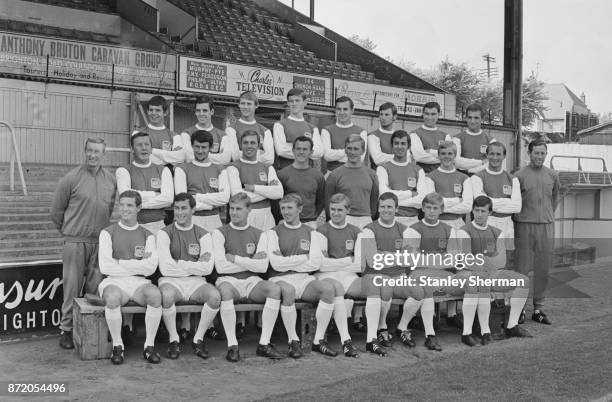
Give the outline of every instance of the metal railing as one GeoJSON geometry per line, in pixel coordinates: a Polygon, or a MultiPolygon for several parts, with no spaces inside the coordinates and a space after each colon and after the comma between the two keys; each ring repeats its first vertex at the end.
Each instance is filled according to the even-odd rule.
{"type": "Polygon", "coordinates": [[[25,196],[28,196],[27,189],[25,179],[23,171],[19,149],[15,133],[13,126],[9,123],[4,121],[0,121],[0,125],[6,126],[10,132],[11,136],[12,144],[12,148],[10,158],[9,172],[9,176],[10,190],[14,192],[14,165],[16,160],[19,172],[22,189],[25,196]]]}
{"type": "Polygon", "coordinates": [[[568,159],[577,159],[578,167],[577,171],[585,171],[582,167],[582,165],[581,160],[584,159],[601,161],[603,169],[601,172],[608,172],[605,160],[601,157],[576,156],[574,155],[555,155],[551,157],[550,161],[550,165],[553,170],[554,168],[555,170],[553,162],[555,158],[559,159],[563,158],[568,159]]]}

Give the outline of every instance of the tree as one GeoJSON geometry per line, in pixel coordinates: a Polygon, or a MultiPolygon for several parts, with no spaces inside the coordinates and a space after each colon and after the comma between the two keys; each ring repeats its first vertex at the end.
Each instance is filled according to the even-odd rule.
{"type": "Polygon", "coordinates": [[[538,79],[536,75],[533,72],[527,79],[523,81],[522,88],[522,125],[525,127],[531,125],[538,116],[541,116],[546,109],[543,102],[548,99],[544,91],[544,83],[538,79]]]}
{"type": "Polygon", "coordinates": [[[377,46],[369,37],[367,37],[363,38],[356,34],[354,34],[350,36],[349,35],[348,39],[353,42],[359,45],[369,51],[373,53],[377,46]]]}

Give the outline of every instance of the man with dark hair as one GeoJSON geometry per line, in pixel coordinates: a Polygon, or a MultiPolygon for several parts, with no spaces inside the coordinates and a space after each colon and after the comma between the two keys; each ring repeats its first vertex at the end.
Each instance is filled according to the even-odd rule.
{"type": "Polygon", "coordinates": [[[163,165],[181,163],[184,161],[185,157],[181,136],[177,134],[165,126],[165,119],[168,114],[168,108],[167,103],[164,97],[158,95],[152,97],[147,104],[147,116],[149,121],[146,126],[139,128],[132,132],[132,136],[141,131],[150,135],[152,148],[151,155],[151,162],[156,165],[163,165]]]}
{"type": "Polygon", "coordinates": [[[101,166],[101,159],[104,155],[106,146],[102,138],[86,139],[84,151],[86,159],[84,164],[71,170],[58,183],[52,202],[50,214],[52,222],[64,238],[63,255],[63,294],[60,346],[65,349],[73,349],[72,329],[73,325],[72,310],[73,300],[84,289],[85,293],[95,293],[102,278],[98,263],[98,238],[101,230],[108,225],[115,204],[116,182],[114,175],[101,166]]]}
{"type": "Polygon", "coordinates": [[[528,144],[529,164],[518,171],[515,176],[519,179],[522,198],[522,208],[519,214],[515,214],[517,246],[517,260],[516,269],[523,274],[527,275],[533,266],[533,299],[534,311],[531,319],[539,323],[550,325],[550,321],[542,309],[549,277],[549,270],[552,265],[554,246],[554,212],[559,201],[560,182],[558,174],[553,170],[543,165],[547,152],[546,142],[536,139],[528,144]]]}
{"type": "Polygon", "coordinates": [[[181,136],[185,151],[185,161],[190,163],[194,158],[194,151],[192,147],[192,137],[195,132],[200,131],[208,131],[212,136],[212,143],[209,150],[209,157],[212,164],[226,166],[231,160],[231,156],[234,150],[231,138],[227,136],[225,131],[214,127],[212,123],[212,118],[214,114],[214,102],[211,96],[205,95],[200,95],[195,102],[195,115],[198,121],[195,125],[182,132],[181,136]]]}
{"type": "Polygon", "coordinates": [[[488,144],[493,143],[495,139],[484,133],[481,126],[484,112],[482,108],[479,104],[470,104],[466,110],[466,116],[467,128],[463,128],[460,132],[451,139],[457,146],[456,168],[469,175],[476,173],[485,169],[487,163],[486,154],[488,144]]]}
{"type": "Polygon", "coordinates": [[[215,164],[210,159],[212,155],[210,151],[214,145],[214,137],[211,132],[199,130],[193,133],[190,138],[194,159],[190,162],[179,165],[175,168],[175,194],[187,192],[195,197],[196,203],[193,222],[211,233],[222,225],[218,209],[226,205],[230,196],[230,187],[227,172],[222,165],[215,164]]]}
{"type": "Polygon", "coordinates": [[[324,150],[324,158],[327,162],[327,171],[330,172],[347,162],[347,155],[345,149],[345,144],[348,137],[354,134],[360,136],[364,142],[364,152],[361,158],[362,162],[365,157],[365,144],[367,141],[367,132],[362,128],[353,124],[352,117],[354,110],[354,103],[350,97],[342,96],[336,99],[335,105],[336,123],[323,128],[321,132],[321,138],[324,150]]]}
{"type": "Polygon", "coordinates": [[[317,219],[323,210],[324,207],[325,179],[322,173],[317,169],[310,167],[309,161],[312,154],[313,141],[304,135],[296,138],[293,144],[294,163],[282,169],[278,174],[279,179],[283,187],[285,193],[297,193],[302,197],[304,205],[300,217],[301,222],[316,229],[317,219]]]}
{"type": "Polygon", "coordinates": [[[376,170],[379,183],[379,193],[382,194],[388,192],[395,194],[398,199],[398,208],[396,216],[398,221],[403,224],[409,226],[418,221],[419,210],[421,207],[423,197],[426,195],[425,176],[424,170],[413,161],[408,154],[411,145],[409,136],[405,130],[397,130],[391,136],[393,159],[378,166],[376,170]]]}
{"type": "Polygon", "coordinates": [[[531,337],[528,331],[519,326],[518,321],[529,292],[529,281],[528,277],[517,272],[504,269],[506,262],[505,242],[500,230],[488,224],[487,220],[492,211],[492,200],[488,197],[482,195],[475,198],[472,211],[474,219],[457,231],[457,238],[464,254],[480,258],[481,264],[474,264],[464,269],[471,272],[471,280],[496,280],[493,286],[470,286],[466,291],[463,304],[463,316],[464,320],[462,338],[462,342],[470,346],[476,345],[477,341],[472,336],[472,330],[474,319],[477,312],[480,325],[483,345],[490,343],[492,339],[489,324],[489,317],[492,306],[505,306],[505,293],[510,293],[510,312],[508,321],[505,325],[505,334],[512,337],[531,337]],[[491,292],[504,295],[491,303],[491,292]]]}
{"type": "Polygon", "coordinates": [[[292,88],[287,95],[287,103],[290,113],[288,117],[282,119],[274,124],[273,129],[273,135],[276,154],[276,170],[280,170],[290,165],[295,159],[293,151],[295,140],[299,137],[305,136],[312,140],[312,150],[310,158],[315,159],[320,159],[323,155],[323,149],[318,128],[304,120],[304,110],[307,104],[305,92],[299,88],[292,88]]]}
{"type": "Polygon", "coordinates": [[[130,137],[133,158],[133,162],[128,167],[119,167],[116,171],[117,188],[119,193],[129,190],[137,191],[142,199],[142,205],[138,215],[138,223],[156,235],[164,226],[165,208],[171,206],[174,190],[172,175],[168,167],[152,163],[151,156],[152,151],[150,134],[144,132],[137,132],[130,137]]]}
{"type": "Polygon", "coordinates": [[[411,143],[411,153],[418,165],[422,167],[426,174],[440,166],[440,160],[438,157],[438,148],[441,143],[445,141],[451,141],[451,137],[446,133],[437,127],[437,123],[441,109],[437,102],[427,102],[423,107],[423,125],[417,128],[410,133],[411,143]]]}
{"type": "Polygon", "coordinates": [[[155,337],[162,317],[161,296],[160,290],[144,277],[154,274],[158,261],[155,238],[152,233],[137,223],[137,215],[141,206],[141,197],[136,191],[128,190],[119,195],[119,209],[121,217],[120,221],[102,230],[99,236],[100,251],[99,256],[100,272],[107,276],[99,285],[98,290],[105,303],[105,317],[112,340],[113,347],[111,361],[115,365],[122,364],[124,359],[124,348],[121,334],[122,328],[122,319],[120,307],[131,301],[146,307],[145,320],[146,335],[143,356],[150,363],[157,364],[162,360],[154,348],[155,337]]]}
{"type": "Polygon", "coordinates": [[[161,230],[157,237],[157,250],[159,258],[159,268],[162,275],[158,282],[162,297],[162,317],[169,334],[168,357],[176,360],[180,354],[180,337],[176,327],[176,310],[175,303],[180,302],[188,302],[194,304],[202,304],[201,317],[193,339],[193,349],[195,354],[204,359],[209,357],[203,340],[206,331],[219,311],[220,301],[220,295],[217,289],[206,281],[205,276],[211,275],[214,264],[212,236],[207,231],[193,223],[192,218],[197,202],[191,194],[184,192],[176,195],[174,199],[174,222],[161,230]]]}
{"type": "Polygon", "coordinates": [[[385,102],[379,108],[379,115],[380,127],[372,132],[368,133],[367,144],[368,152],[370,156],[371,166],[372,169],[376,170],[377,166],[390,161],[393,159],[393,151],[391,135],[393,134],[393,124],[397,117],[397,109],[396,105],[390,102],[385,102]]]}

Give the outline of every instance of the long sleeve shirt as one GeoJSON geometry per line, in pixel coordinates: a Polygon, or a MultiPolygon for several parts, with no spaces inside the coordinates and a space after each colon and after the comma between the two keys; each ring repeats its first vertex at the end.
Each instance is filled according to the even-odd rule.
{"type": "Polygon", "coordinates": [[[341,226],[336,226],[330,221],[316,229],[321,235],[321,249],[323,254],[320,272],[352,272],[357,273],[362,272],[361,259],[362,261],[362,251],[360,232],[359,228],[346,222],[341,226]]]}
{"type": "Polygon", "coordinates": [[[98,255],[100,271],[103,275],[120,277],[125,276],[133,276],[137,275],[148,276],[154,273],[158,264],[158,257],[155,237],[152,233],[138,225],[130,227],[119,222],[101,230],[99,237],[99,251],[98,255]]]}
{"type": "Polygon", "coordinates": [[[476,271],[483,269],[488,270],[504,269],[506,265],[506,252],[504,236],[496,230],[488,225],[482,227],[472,222],[459,229],[456,233],[461,250],[466,255],[470,254],[475,256],[479,254],[485,264],[480,264],[476,263],[472,266],[466,266],[466,268],[476,271]]]}
{"type": "Polygon", "coordinates": [[[440,221],[434,224],[429,224],[422,220],[408,227],[405,233],[409,250],[414,253],[423,253],[417,264],[417,268],[433,268],[437,269],[454,268],[454,259],[444,258],[444,254],[448,254],[453,255],[460,251],[461,247],[458,242],[455,229],[440,221]],[[435,254],[440,254],[443,258],[436,258],[435,254]]]}
{"type": "Polygon", "coordinates": [[[236,161],[242,158],[242,153],[240,147],[240,137],[243,132],[247,130],[257,131],[260,136],[261,148],[258,152],[257,160],[266,165],[272,165],[274,162],[274,141],[271,131],[255,121],[248,122],[240,118],[234,126],[228,126],[226,129],[226,134],[231,138],[231,142],[235,144],[235,145],[232,157],[232,161],[236,161]]]}
{"type": "Polygon", "coordinates": [[[385,130],[382,128],[378,128],[378,129],[368,134],[367,139],[367,146],[368,152],[373,163],[377,166],[393,160],[394,156],[392,150],[391,137],[393,133],[393,130],[385,130]]]}
{"type": "Polygon", "coordinates": [[[265,273],[268,267],[269,262],[268,245],[268,238],[265,233],[251,226],[237,227],[231,223],[214,231],[212,235],[216,269],[219,275],[230,275],[244,272],[257,273],[265,273]],[[228,261],[226,255],[228,253],[234,255],[234,262],[228,261]],[[254,254],[265,253],[265,258],[253,258],[254,254]]]}
{"type": "Polygon", "coordinates": [[[376,171],[379,184],[379,193],[391,192],[398,197],[398,216],[415,216],[422,207],[422,201],[428,191],[425,180],[426,176],[423,169],[413,163],[409,162],[400,163],[393,160],[385,164],[378,166],[376,171]]]}
{"type": "Polygon", "coordinates": [[[492,207],[494,216],[509,216],[510,214],[519,213],[522,207],[522,203],[520,183],[518,178],[512,176],[503,170],[497,172],[491,171],[488,167],[484,170],[470,177],[474,198],[483,195],[488,196],[492,201],[492,207]]]}
{"type": "MultiPolygon", "coordinates": [[[[200,183],[189,186],[188,182],[194,181],[195,182],[204,180],[207,178],[206,169],[212,166],[212,162],[199,162],[194,160],[190,162],[192,166],[180,165],[175,168],[174,183],[174,190],[176,195],[184,192],[188,192],[193,195],[196,201],[196,211],[209,210],[226,205],[229,201],[230,195],[230,186],[228,174],[226,169],[222,170],[217,177],[208,177],[207,183],[200,183]],[[189,171],[195,177],[188,177],[189,171]],[[200,177],[200,180],[195,179],[200,177]]],[[[211,171],[216,172],[217,170],[211,168],[211,171]]]]}
{"type": "Polygon", "coordinates": [[[425,179],[426,189],[425,193],[438,192],[444,197],[444,209],[440,219],[446,220],[450,220],[458,218],[470,212],[472,208],[473,199],[472,182],[467,175],[457,171],[457,169],[447,170],[440,167],[426,175],[425,179]]]}
{"type": "Polygon", "coordinates": [[[211,274],[214,266],[214,259],[213,244],[211,235],[204,230],[193,225],[183,228],[174,223],[173,224],[159,231],[157,235],[157,247],[159,259],[159,268],[163,276],[170,277],[203,276],[211,274]],[[207,253],[210,255],[207,261],[203,256],[207,253]]]}
{"type": "Polygon", "coordinates": [[[82,242],[97,243],[101,229],[109,225],[111,215],[114,208],[116,193],[116,181],[114,175],[104,168],[100,167],[94,172],[89,171],[86,166],[82,165],[70,171],[59,181],[54,194],[50,214],[51,220],[67,242],[82,242]]]}
{"type": "Polygon", "coordinates": [[[410,150],[412,155],[416,162],[430,164],[439,164],[440,162],[438,158],[438,146],[440,141],[451,141],[451,137],[437,128],[429,128],[423,125],[410,133],[411,145],[410,150]],[[423,139],[427,139],[425,144],[423,139]]]}
{"type": "Polygon", "coordinates": [[[273,134],[274,146],[277,156],[282,158],[294,160],[293,149],[293,143],[298,136],[306,136],[311,138],[313,142],[313,147],[311,159],[320,159],[323,155],[323,146],[318,128],[306,123],[304,119],[299,119],[292,116],[286,117],[288,118],[275,123],[273,127],[273,134]],[[293,132],[288,132],[286,128],[293,130],[293,132]]]}
{"type": "MultiPolygon", "coordinates": [[[[367,152],[367,131],[351,123],[347,125],[342,125],[337,123],[326,127],[321,130],[321,139],[323,146],[324,153],[323,157],[328,163],[328,170],[333,170],[339,166],[347,162],[347,159],[345,149],[345,142],[348,137],[353,134],[359,134],[366,145],[366,150],[367,152]]],[[[362,156],[362,162],[365,158],[366,152],[362,156]]]]}
{"type": "Polygon", "coordinates": [[[298,231],[302,228],[302,224],[296,227],[289,226],[282,222],[278,226],[284,225],[286,230],[282,230],[283,236],[283,242],[296,243],[301,253],[290,252],[286,250],[283,252],[279,239],[279,235],[274,229],[266,231],[268,238],[268,254],[270,258],[270,264],[275,271],[283,273],[291,271],[299,273],[307,273],[319,270],[322,261],[321,244],[322,242],[320,233],[314,230],[310,230],[310,234],[307,239],[296,237],[299,235],[298,231]]]}
{"type": "Polygon", "coordinates": [[[539,168],[535,168],[530,165],[523,168],[515,174],[519,181],[521,190],[522,200],[522,210],[514,216],[518,222],[534,223],[554,223],[554,213],[558,200],[560,188],[560,183],[558,173],[551,169],[544,166],[539,168]]]}
{"type": "MultiPolygon", "coordinates": [[[[130,172],[125,167],[119,167],[116,171],[117,189],[119,194],[130,189],[136,191],[141,195],[142,202],[141,209],[159,209],[168,207],[172,205],[174,192],[174,185],[172,175],[167,167],[162,168],[161,181],[159,187],[159,191],[147,190],[142,189],[134,185],[130,172]]],[[[133,166],[138,169],[143,169],[152,166],[152,161],[146,164],[140,164],[132,162],[133,166]]]]}
{"type": "Polygon", "coordinates": [[[248,161],[241,158],[240,160],[227,167],[227,171],[230,185],[230,190],[231,196],[240,192],[245,192],[251,200],[253,208],[261,208],[270,206],[268,200],[273,199],[280,199],[283,195],[283,188],[276,174],[275,169],[271,166],[267,167],[259,161],[248,161]],[[242,187],[246,184],[254,184],[253,191],[247,191],[242,187]]]}
{"type": "Polygon", "coordinates": [[[151,139],[152,150],[151,153],[151,162],[157,165],[175,164],[184,162],[185,156],[185,152],[183,148],[183,143],[181,135],[175,133],[164,126],[154,126],[148,123],[148,125],[133,131],[131,135],[133,135],[139,132],[144,132],[148,133],[151,139]]]}

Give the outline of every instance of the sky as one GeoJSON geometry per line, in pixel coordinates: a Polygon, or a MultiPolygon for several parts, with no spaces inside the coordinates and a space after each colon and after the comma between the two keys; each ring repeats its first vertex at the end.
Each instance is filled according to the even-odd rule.
{"type": "MultiPolygon", "coordinates": [[[[482,56],[488,53],[497,60],[493,66],[498,68],[500,79],[503,75],[504,0],[386,0],[382,1],[362,0],[315,0],[315,21],[346,37],[354,34],[371,39],[377,46],[375,52],[384,57],[390,56],[394,60],[406,60],[423,69],[431,68],[447,57],[454,62],[464,62],[477,70],[487,67],[482,56]]],[[[527,77],[534,71],[542,81],[549,83],[565,83],[578,97],[583,91],[590,111],[600,113],[612,111],[612,27],[609,21],[612,14],[612,0],[523,0],[523,76],[527,77]]],[[[308,15],[309,0],[294,0],[296,10],[308,15]]],[[[291,0],[280,0],[290,6],[291,0]]]]}

